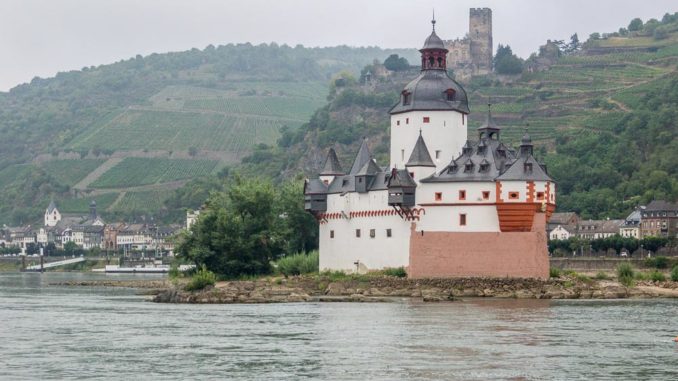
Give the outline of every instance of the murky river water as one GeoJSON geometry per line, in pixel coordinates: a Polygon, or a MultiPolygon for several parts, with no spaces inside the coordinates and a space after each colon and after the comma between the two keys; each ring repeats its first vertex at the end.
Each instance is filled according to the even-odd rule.
{"type": "Polygon", "coordinates": [[[678,345],[671,340],[678,334],[678,300],[564,301],[508,300],[470,300],[452,303],[428,304],[412,302],[371,304],[317,303],[254,305],[175,305],[150,303],[130,289],[46,286],[51,282],[102,277],[106,275],[67,273],[34,274],[0,274],[0,379],[209,379],[276,380],[293,379],[382,380],[601,379],[678,379],[678,345]]]}

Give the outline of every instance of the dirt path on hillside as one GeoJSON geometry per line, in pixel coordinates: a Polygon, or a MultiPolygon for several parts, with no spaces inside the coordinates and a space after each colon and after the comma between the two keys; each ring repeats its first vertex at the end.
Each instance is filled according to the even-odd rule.
{"type": "Polygon", "coordinates": [[[102,175],[110,169],[112,168],[123,160],[122,158],[112,157],[91,172],[83,179],[75,185],[73,187],[74,189],[81,190],[87,189],[90,184],[98,179],[102,175]]]}
{"type": "MultiPolygon", "coordinates": [[[[187,183],[189,179],[170,182],[144,185],[142,186],[138,186],[119,188],[108,188],[94,189],[90,190],[87,194],[89,196],[93,196],[110,193],[127,192],[141,192],[159,190],[172,190],[177,189],[181,187],[187,183]]],[[[112,207],[118,200],[111,205],[112,207]]]]}

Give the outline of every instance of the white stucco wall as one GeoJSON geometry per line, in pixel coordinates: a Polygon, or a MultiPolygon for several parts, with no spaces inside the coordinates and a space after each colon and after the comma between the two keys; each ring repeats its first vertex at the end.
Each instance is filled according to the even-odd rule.
{"type": "Polygon", "coordinates": [[[400,169],[404,168],[418,138],[420,129],[425,142],[438,171],[445,167],[453,158],[458,156],[467,138],[467,117],[461,113],[454,111],[412,111],[391,116],[390,166],[400,169]],[[423,123],[423,117],[429,117],[430,123],[423,123]],[[436,160],[436,151],[440,151],[438,158],[436,160]]]}
{"type": "MultiPolygon", "coordinates": [[[[410,223],[397,215],[330,219],[320,226],[319,248],[320,252],[320,269],[355,271],[357,267],[354,262],[360,262],[360,270],[373,270],[391,267],[407,266],[409,261],[409,232],[410,223]],[[375,238],[370,237],[370,232],[373,228],[375,232],[375,238]],[[386,229],[391,229],[391,237],[387,237],[386,229]],[[356,237],[356,229],[360,229],[360,237],[356,237]],[[333,230],[335,238],[330,238],[333,230]]],[[[328,208],[327,213],[343,213],[347,217],[353,212],[378,211],[392,210],[387,203],[387,190],[367,193],[349,193],[343,196],[336,194],[328,195],[328,208]]]]}

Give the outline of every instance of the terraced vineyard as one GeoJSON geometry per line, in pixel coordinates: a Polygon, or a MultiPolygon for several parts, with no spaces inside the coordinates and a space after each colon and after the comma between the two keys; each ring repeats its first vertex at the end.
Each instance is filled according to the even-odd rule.
{"type": "Polygon", "coordinates": [[[216,89],[188,86],[169,86],[150,98],[147,105],[133,106],[121,112],[112,113],[77,136],[70,142],[69,148],[78,150],[96,148],[117,151],[146,150],[185,151],[192,147],[199,149],[229,153],[228,157],[239,157],[250,151],[254,144],[273,144],[280,135],[279,130],[284,126],[295,128],[307,121],[314,111],[324,104],[327,88],[322,83],[266,83],[244,82],[235,84],[229,89],[216,89]]]}
{"type": "Polygon", "coordinates": [[[133,192],[127,192],[115,206],[110,209],[111,212],[132,213],[145,210],[152,213],[156,213],[163,208],[163,202],[173,194],[173,190],[159,190],[155,191],[133,192]]]}
{"type": "Polygon", "coordinates": [[[62,184],[72,186],[84,178],[88,174],[102,164],[106,160],[100,159],[69,159],[65,160],[58,160],[47,162],[42,165],[45,170],[62,184]]]}
{"type": "Polygon", "coordinates": [[[119,195],[118,193],[107,193],[95,196],[87,196],[80,198],[72,198],[59,200],[57,203],[58,209],[63,213],[81,213],[86,214],[89,210],[89,205],[92,200],[96,201],[97,205],[97,210],[100,212],[104,211],[113,204],[119,195]]]}
{"type": "Polygon", "coordinates": [[[209,175],[214,170],[218,162],[213,160],[170,159],[152,158],[139,158],[131,157],[125,159],[109,170],[96,180],[90,186],[94,188],[121,188],[168,182],[209,175]]]}
{"type": "Polygon", "coordinates": [[[678,60],[678,43],[670,40],[653,52],[641,51],[613,52],[606,54],[566,56],[545,71],[525,74],[516,81],[503,85],[494,82],[482,83],[474,82],[467,86],[472,110],[469,126],[469,136],[475,136],[475,129],[484,121],[487,99],[491,99],[493,114],[504,129],[502,134],[508,141],[516,144],[528,123],[530,134],[535,140],[551,145],[556,131],[567,130],[571,133],[588,134],[612,129],[623,117],[627,111],[636,107],[643,94],[661,84],[664,76],[676,70],[675,64],[678,60]]]}

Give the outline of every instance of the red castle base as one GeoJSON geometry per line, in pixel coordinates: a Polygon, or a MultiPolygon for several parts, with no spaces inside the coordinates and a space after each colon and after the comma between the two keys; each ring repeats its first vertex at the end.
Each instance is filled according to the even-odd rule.
{"type": "Polygon", "coordinates": [[[416,231],[416,222],[411,225],[410,254],[408,273],[410,278],[487,277],[539,278],[549,279],[549,261],[545,228],[546,220],[546,213],[536,212],[529,232],[426,232],[416,231]]]}

